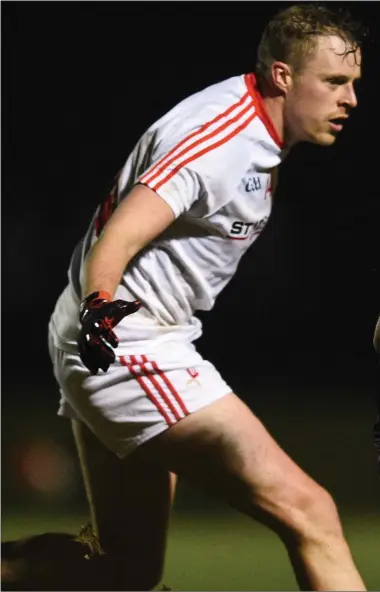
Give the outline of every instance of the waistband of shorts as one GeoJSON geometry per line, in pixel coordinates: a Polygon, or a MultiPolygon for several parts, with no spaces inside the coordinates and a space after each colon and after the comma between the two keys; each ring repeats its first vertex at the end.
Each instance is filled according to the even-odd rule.
{"type": "MultiPolygon", "coordinates": [[[[124,339],[119,337],[119,344],[114,350],[117,357],[139,354],[144,354],[151,352],[168,344],[192,343],[202,336],[202,324],[190,327],[178,327],[163,331],[160,335],[153,331],[143,339],[124,339]]],[[[78,349],[77,342],[62,338],[59,334],[55,326],[54,319],[51,318],[49,324],[49,333],[56,348],[60,350],[74,355],[78,355],[78,349]]],[[[116,326],[116,332],[120,334],[116,326]]],[[[125,327],[123,333],[127,333],[125,327]]],[[[132,338],[132,330],[130,334],[132,338]]]]}

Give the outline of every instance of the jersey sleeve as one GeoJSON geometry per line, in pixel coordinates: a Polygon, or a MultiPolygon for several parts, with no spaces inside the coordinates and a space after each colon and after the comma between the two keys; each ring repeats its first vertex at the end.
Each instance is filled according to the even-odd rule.
{"type": "Polygon", "coordinates": [[[236,187],[241,179],[241,174],[249,165],[251,158],[251,140],[247,129],[256,115],[255,105],[248,92],[242,95],[238,94],[234,103],[230,96],[223,103],[208,101],[205,106],[196,99],[191,99],[191,104],[186,107],[178,106],[164,122],[151,133],[153,144],[149,144],[151,157],[149,164],[137,177],[137,182],[147,185],[165,200],[177,216],[187,211],[199,200],[203,200],[202,210],[209,205],[213,209],[225,204],[227,198],[231,199],[231,190],[236,192],[236,187]]]}
{"type": "Polygon", "coordinates": [[[201,199],[207,199],[207,191],[204,183],[200,175],[195,169],[188,166],[183,166],[178,169],[175,163],[159,165],[159,163],[150,167],[147,172],[139,177],[138,182],[150,187],[154,191],[170,206],[174,213],[175,217],[179,217],[183,213],[189,210],[194,203],[201,199]]]}
{"type": "Polygon", "coordinates": [[[240,173],[244,168],[245,160],[249,159],[249,153],[238,139],[239,129],[232,134],[219,135],[215,138],[200,131],[195,132],[169,149],[152,163],[149,168],[138,177],[137,182],[145,184],[160,195],[172,209],[176,217],[189,210],[196,211],[199,215],[203,216],[223,206],[232,196],[240,179],[240,173]]]}

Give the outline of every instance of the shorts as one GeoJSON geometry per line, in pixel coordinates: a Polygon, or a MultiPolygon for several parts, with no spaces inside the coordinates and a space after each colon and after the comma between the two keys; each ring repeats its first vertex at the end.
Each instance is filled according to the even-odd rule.
{"type": "Polygon", "coordinates": [[[212,363],[203,359],[191,342],[178,340],[178,335],[174,341],[167,340],[161,344],[146,341],[146,353],[142,353],[118,356],[105,374],[101,369],[96,376],[91,375],[76,352],[63,350],[58,346],[50,327],[49,338],[49,347],[54,369],[55,376],[60,388],[61,395],[59,415],[84,422],[107,448],[123,459],[141,444],[163,432],[190,414],[199,410],[230,393],[231,389],[221,376],[212,363]]]}

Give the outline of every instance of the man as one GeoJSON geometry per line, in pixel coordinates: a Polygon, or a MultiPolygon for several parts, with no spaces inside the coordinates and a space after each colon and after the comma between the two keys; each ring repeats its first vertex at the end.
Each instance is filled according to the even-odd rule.
{"type": "MultiPolygon", "coordinates": [[[[354,85],[360,74],[361,50],[355,27],[345,17],[309,3],[283,10],[268,23],[259,46],[256,73],[237,76],[212,86],[182,101],[144,133],[121,171],[107,200],[98,208],[88,232],[75,251],[70,264],[69,283],[57,302],[49,328],[49,344],[55,375],[62,393],[60,413],[72,420],[96,535],[82,532],[79,542],[84,542],[89,561],[76,561],[75,589],[149,590],[158,584],[161,578],[169,513],[175,489],[175,475],[182,475],[214,491],[232,506],[273,529],[284,543],[301,590],[366,590],[353,561],[331,496],[307,475],[284,453],[253,413],[242,403],[212,364],[201,357],[192,343],[202,334],[196,310],[211,310],[216,298],[234,274],[241,256],[259,235],[270,215],[274,173],[286,153],[297,143],[305,141],[331,147],[357,102],[354,85]]],[[[8,581],[17,582],[17,573],[31,587],[38,559],[36,551],[29,562],[25,543],[18,555],[9,548],[5,565],[8,581]]],[[[67,538],[66,558],[79,552],[78,538],[67,538]]]]}

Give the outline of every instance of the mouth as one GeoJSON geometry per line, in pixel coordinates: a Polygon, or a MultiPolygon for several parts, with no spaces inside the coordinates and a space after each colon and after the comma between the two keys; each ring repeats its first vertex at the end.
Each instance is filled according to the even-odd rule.
{"type": "Polygon", "coordinates": [[[338,117],[330,119],[329,122],[332,131],[336,132],[340,132],[343,128],[344,123],[348,120],[346,116],[340,116],[342,117],[338,117]]]}

